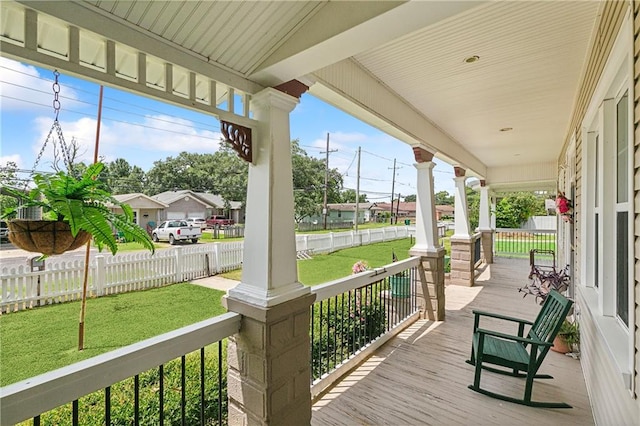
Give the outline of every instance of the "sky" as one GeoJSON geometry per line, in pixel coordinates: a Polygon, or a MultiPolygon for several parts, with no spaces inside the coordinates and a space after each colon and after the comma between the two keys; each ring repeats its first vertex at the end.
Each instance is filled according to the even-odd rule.
{"type": "MultiPolygon", "coordinates": [[[[396,158],[396,175],[394,193],[403,196],[416,193],[416,171],[411,147],[328,104],[308,94],[304,94],[299,104],[290,115],[291,139],[298,139],[301,146],[310,156],[325,158],[327,132],[330,140],[330,152],[329,167],[337,169],[343,176],[345,189],[356,189],[357,171],[357,149],[362,147],[360,191],[367,195],[369,201],[388,202],[392,190],[393,162],[396,158]]],[[[219,148],[220,126],[217,118],[105,86],[104,91],[99,150],[98,156],[107,163],[120,157],[148,172],[154,162],[179,155],[182,151],[197,153],[213,153],[219,148]]],[[[24,171],[18,177],[27,178],[54,122],[52,82],[54,78],[53,70],[44,69],[0,57],[0,167],[11,161],[24,171]]],[[[93,162],[100,85],[62,74],[59,77],[60,91],[59,97],[60,103],[59,122],[68,145],[74,138],[80,147],[80,161],[93,162]]],[[[453,168],[437,158],[434,170],[435,191],[447,191],[453,195],[453,168]]],[[[37,171],[50,171],[53,154],[50,141],[37,167],[37,171]]]]}

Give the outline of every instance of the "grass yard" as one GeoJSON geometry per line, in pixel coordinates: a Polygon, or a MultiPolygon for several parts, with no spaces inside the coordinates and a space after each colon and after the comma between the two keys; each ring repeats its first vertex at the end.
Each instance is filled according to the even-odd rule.
{"type": "MultiPolygon", "coordinates": [[[[85,326],[85,351],[77,352],[78,319],[80,308],[79,301],[33,309],[0,316],[0,387],[58,368],[224,313],[220,300],[224,292],[188,284],[176,284],[167,287],[98,298],[88,299],[85,326]]],[[[297,261],[300,281],[307,285],[315,285],[350,275],[353,264],[364,259],[372,269],[391,263],[393,251],[400,260],[408,258],[408,251],[414,240],[407,238],[399,240],[340,250],[328,255],[318,255],[310,260],[297,261]]],[[[241,270],[223,275],[239,281],[241,270]]]]}
{"type": "Polygon", "coordinates": [[[506,239],[496,238],[494,244],[496,253],[503,253],[518,257],[528,257],[531,249],[551,250],[555,251],[556,247],[555,236],[548,236],[545,235],[527,239],[506,239]]]}
{"type": "Polygon", "coordinates": [[[104,297],[88,300],[85,321],[85,351],[77,351],[78,325],[80,302],[72,302],[8,314],[0,317],[0,385],[6,385],[161,334],[226,312],[219,302],[224,292],[188,284],[177,284],[162,288],[104,297]]]}
{"type": "MultiPolygon", "coordinates": [[[[315,255],[309,260],[298,260],[298,275],[301,283],[312,286],[347,276],[351,274],[353,264],[360,260],[365,260],[371,268],[383,266],[392,262],[392,254],[395,250],[397,258],[401,260],[409,257],[408,251],[414,243],[413,239],[406,238],[404,239],[339,250],[330,254],[323,254],[315,255]]],[[[241,269],[221,274],[226,278],[241,281],[241,269]]]]}

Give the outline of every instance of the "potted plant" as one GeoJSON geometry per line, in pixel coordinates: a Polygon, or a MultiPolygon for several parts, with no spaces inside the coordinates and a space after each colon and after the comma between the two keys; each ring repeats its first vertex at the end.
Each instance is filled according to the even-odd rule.
{"type": "Polygon", "coordinates": [[[118,249],[115,235],[120,231],[127,240],[136,242],[153,252],[154,246],[147,232],[135,223],[131,207],[116,200],[106,189],[103,182],[96,179],[104,167],[103,163],[97,162],[87,168],[81,176],[77,177],[70,172],[59,171],[53,174],[35,173],[32,178],[36,187],[27,191],[9,187],[3,188],[6,193],[20,199],[19,206],[6,209],[2,218],[14,218],[8,221],[9,237],[14,244],[23,249],[48,255],[57,254],[80,247],[92,238],[100,251],[105,245],[114,255],[118,249]],[[44,220],[26,220],[16,219],[18,211],[30,207],[38,207],[42,209],[44,220]],[[116,213],[111,210],[113,206],[121,207],[123,214],[116,213]]]}
{"type": "MultiPolygon", "coordinates": [[[[389,277],[391,292],[392,297],[404,298],[408,298],[411,294],[410,283],[410,277],[408,271],[403,271],[389,277]]],[[[392,252],[392,262],[397,262],[398,259],[395,253],[396,252],[392,252]]]]}
{"type": "Polygon", "coordinates": [[[570,322],[569,320],[565,319],[562,324],[560,329],[554,340],[554,346],[550,348],[556,352],[565,354],[574,351],[575,347],[580,341],[579,324],[576,322],[570,322]]]}
{"type": "Polygon", "coordinates": [[[569,265],[567,265],[558,272],[555,267],[533,266],[529,276],[530,282],[518,290],[524,293],[524,298],[528,294],[534,295],[537,301],[542,305],[546,299],[551,290],[555,290],[561,293],[566,292],[569,287],[571,282],[571,278],[569,274],[569,265]]]}

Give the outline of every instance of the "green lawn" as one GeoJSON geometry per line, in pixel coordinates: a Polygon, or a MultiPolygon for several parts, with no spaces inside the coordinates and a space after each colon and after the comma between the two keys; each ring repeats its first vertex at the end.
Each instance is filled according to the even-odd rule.
{"type": "Polygon", "coordinates": [[[224,313],[220,300],[224,292],[188,284],[176,284],[163,288],[103,297],[88,300],[85,321],[85,350],[78,352],[77,347],[80,302],[72,302],[8,314],[0,317],[0,385],[5,385],[30,377],[85,359],[224,313]]]}
{"type": "Polygon", "coordinates": [[[330,254],[322,255],[316,255],[310,260],[298,260],[298,273],[300,281],[304,284],[309,285],[315,285],[347,276],[352,273],[353,264],[360,260],[365,261],[372,268],[383,266],[392,262],[392,254],[395,250],[396,255],[399,260],[409,258],[408,251],[413,244],[409,238],[345,249],[330,254]]]}
{"type": "MultiPolygon", "coordinates": [[[[339,250],[330,254],[323,254],[315,255],[309,260],[298,260],[298,275],[301,282],[307,285],[316,285],[350,275],[353,264],[360,260],[366,261],[371,268],[380,267],[392,262],[392,254],[395,250],[397,258],[401,260],[409,257],[408,251],[414,243],[412,239],[407,238],[398,240],[339,250]]],[[[241,281],[241,269],[222,274],[225,278],[241,281]]]]}
{"type": "MultiPolygon", "coordinates": [[[[79,301],[38,308],[0,316],[0,382],[2,386],[58,368],[121,347],[224,313],[220,300],[224,292],[188,284],[176,284],[167,287],[98,298],[88,300],[85,324],[85,351],[77,352],[78,319],[80,307],[79,301]]],[[[372,268],[391,263],[393,251],[400,260],[408,258],[408,251],[413,243],[409,238],[341,250],[328,255],[317,255],[311,260],[298,261],[298,269],[301,282],[307,285],[315,285],[350,275],[353,264],[360,260],[366,261],[372,268]]],[[[236,279],[240,279],[240,270],[224,275],[236,279]]]]}

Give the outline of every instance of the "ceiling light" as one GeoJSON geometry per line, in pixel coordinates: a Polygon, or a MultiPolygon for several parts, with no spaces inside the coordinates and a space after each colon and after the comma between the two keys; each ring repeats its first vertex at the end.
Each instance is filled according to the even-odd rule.
{"type": "Polygon", "coordinates": [[[511,131],[514,129],[511,127],[505,127],[498,130],[501,132],[506,132],[511,131]]]}
{"type": "Polygon", "coordinates": [[[466,63],[473,63],[479,60],[481,58],[477,55],[475,55],[465,58],[464,61],[466,63]]]}

